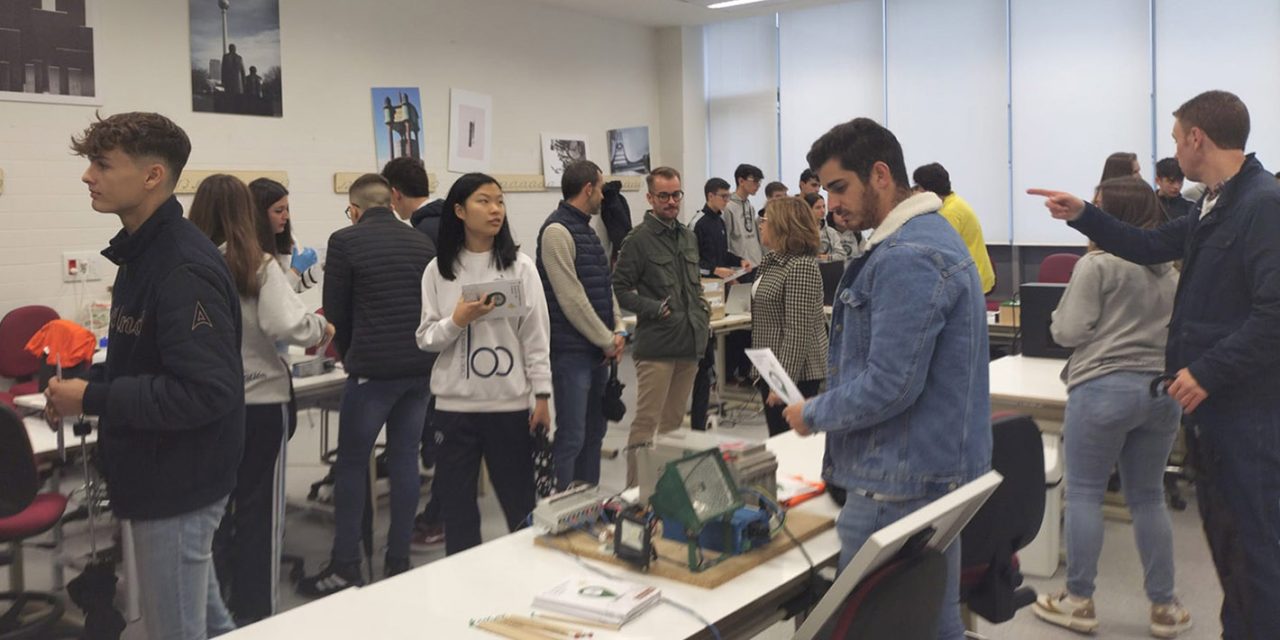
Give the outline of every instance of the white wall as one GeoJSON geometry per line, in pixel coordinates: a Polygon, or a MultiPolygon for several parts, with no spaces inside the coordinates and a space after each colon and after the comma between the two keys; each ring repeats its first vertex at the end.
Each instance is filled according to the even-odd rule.
{"type": "MultiPolygon", "coordinates": [[[[494,173],[540,174],[539,135],[542,131],[587,133],[593,159],[607,168],[606,129],[648,124],[657,162],[661,163],[656,30],[516,0],[378,0],[375,12],[342,0],[282,1],[283,119],[192,113],[189,87],[187,2],[176,0],[98,0],[97,88],[103,99],[102,114],[141,109],[165,113],[186,129],[194,144],[189,169],[267,169],[288,171],[295,232],[302,244],[323,248],[330,233],[344,224],[345,197],[332,192],[334,171],[376,170],[369,87],[375,86],[419,86],[423,100],[425,160],[429,170],[441,178],[440,198],[456,176],[446,172],[449,90],[453,86],[494,96],[494,173]]],[[[0,102],[0,167],[5,173],[5,191],[0,196],[0,314],[23,304],[49,304],[65,316],[75,311],[75,289],[61,282],[59,266],[62,250],[100,250],[119,227],[115,217],[93,213],[79,178],[86,164],[66,151],[70,135],[82,130],[94,115],[91,107],[0,102]]],[[[558,192],[508,195],[509,214],[518,241],[532,253],[540,225],[559,200],[558,192]]],[[[104,298],[113,273],[85,288],[85,299],[104,298]]],[[[644,210],[642,193],[629,193],[634,217],[644,210]]]]}

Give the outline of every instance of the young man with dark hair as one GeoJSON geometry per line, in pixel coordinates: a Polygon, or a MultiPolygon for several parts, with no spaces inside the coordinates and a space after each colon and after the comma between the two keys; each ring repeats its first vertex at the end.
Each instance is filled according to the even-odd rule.
{"type": "MultiPolygon", "coordinates": [[[[699,255],[699,272],[704,277],[725,278],[733,274],[737,269],[746,267],[749,262],[729,251],[727,234],[722,213],[730,197],[730,184],[722,178],[712,178],[704,184],[705,205],[694,229],[699,255]]],[[[713,343],[709,343],[698,368],[693,389],[690,416],[692,429],[705,431],[709,400],[714,352],[713,343]]]]}
{"type": "Polygon", "coordinates": [[[1183,197],[1182,191],[1184,176],[1176,158],[1170,158],[1160,159],[1156,165],[1156,175],[1157,195],[1165,213],[1165,220],[1172,220],[1185,216],[1193,211],[1195,203],[1183,197]]]}
{"type": "MultiPolygon", "coordinates": [[[[1126,225],[1069,193],[1035,189],[1028,193],[1045,197],[1050,213],[1086,235],[1103,250],[1138,264],[1159,264],[1179,259],[1183,262],[1166,344],[1166,392],[1182,406],[1203,526],[1225,596],[1221,615],[1224,639],[1273,637],[1280,624],[1280,488],[1280,184],[1245,147],[1250,129],[1249,111],[1238,97],[1226,91],[1208,91],[1189,100],[1174,112],[1173,136],[1178,164],[1188,178],[1206,185],[1207,191],[1192,212],[1149,231],[1126,225]]],[[[1169,617],[1169,611],[1153,605],[1152,628],[1180,628],[1182,619],[1169,617]]],[[[1068,608],[1076,603],[1053,602],[1045,604],[1068,608]]]]}
{"type": "MultiPolygon", "coordinates": [[[[901,147],[892,133],[870,119],[860,118],[835,127],[813,144],[807,158],[828,193],[831,210],[855,230],[874,229],[864,254],[849,264],[836,292],[830,341],[831,369],[827,391],[783,410],[789,425],[802,437],[816,431],[826,432],[834,483],[848,494],[836,524],[841,543],[840,566],[842,570],[871,534],[986,472],[990,467],[991,441],[986,314],[980,281],[967,250],[949,223],[936,213],[943,203],[933,192],[911,195],[901,147]]],[[[938,637],[944,640],[962,640],[965,632],[959,613],[960,540],[946,549],[947,581],[938,637]]]]}
{"type": "Polygon", "coordinates": [[[683,191],[679,172],[669,167],[658,167],[647,176],[649,210],[641,224],[634,228],[624,241],[613,276],[613,286],[622,308],[635,312],[639,320],[635,330],[634,352],[638,390],[636,406],[628,440],[627,486],[636,486],[637,474],[635,448],[653,440],[657,432],[665,433],[677,429],[682,422],[700,358],[709,338],[709,310],[702,296],[702,288],[693,264],[698,262],[696,238],[679,220],[683,191]]]}
{"type": "Polygon", "coordinates": [[[156,113],[123,113],[93,122],[72,144],[73,152],[90,160],[83,177],[95,211],[118,215],[123,227],[102,254],[120,266],[112,290],[110,341],[104,376],[93,381],[52,379],[49,383],[47,416],[56,421],[83,414],[98,416],[100,467],[110,490],[113,512],[132,525],[144,624],[149,638],[201,638],[235,629],[223,601],[211,559],[213,537],[235,483],[244,441],[244,385],[240,346],[242,336],[239,297],[225,260],[206,236],[183,216],[183,209],[172,193],[192,149],[186,133],[170,120],[156,113]]]}
{"type": "Polygon", "coordinates": [[[771,200],[788,197],[788,187],[784,184],[780,182],[774,181],[765,186],[766,200],[771,200]]]}
{"type": "Polygon", "coordinates": [[[555,438],[552,449],[558,490],[564,490],[575,480],[599,485],[601,445],[607,426],[602,403],[611,363],[619,363],[624,355],[626,328],[612,285],[609,260],[599,237],[591,225],[592,217],[600,214],[603,200],[603,175],[598,165],[584,159],[567,165],[560,181],[564,200],[545,222],[539,233],[536,262],[547,300],[551,332],[551,364],[556,425],[555,438]]]}
{"type": "Polygon", "coordinates": [[[434,250],[429,238],[402,223],[391,209],[391,186],[379,174],[364,174],[350,188],[348,213],[352,226],[334,232],[328,242],[323,298],[326,317],[336,328],[334,343],[348,375],[341,402],[337,461],[334,466],[335,534],[330,563],[318,574],[298,582],[298,593],[313,598],[364,584],[360,569],[361,521],[369,494],[366,487],[369,457],[380,431],[386,426],[386,457],[391,488],[390,520],[383,573],[389,577],[409,570],[409,551],[420,489],[418,462],[422,429],[427,417],[433,356],[417,348],[416,332],[421,318],[421,279],[434,250]]]}
{"type": "Polygon", "coordinates": [[[799,185],[800,196],[802,197],[811,194],[819,193],[821,186],[819,178],[815,172],[806,167],[800,176],[799,185]]]}
{"type": "MultiPolygon", "coordinates": [[[[403,156],[390,160],[380,173],[391,188],[391,208],[402,219],[408,219],[415,228],[427,235],[431,243],[428,262],[435,257],[441,216],[443,211],[443,199],[429,201],[429,178],[421,159],[403,156]]],[[[415,520],[411,548],[423,551],[446,542],[440,501],[435,499],[435,486],[433,482],[426,504],[415,520]]],[[[422,431],[420,452],[423,468],[429,477],[434,475],[438,446],[436,429],[432,427],[435,401],[433,396],[429,401],[426,422],[422,431]]],[[[427,352],[433,363],[436,354],[427,352]]]]}
{"type": "Polygon", "coordinates": [[[980,277],[984,295],[991,292],[995,286],[995,273],[986,246],[980,222],[972,208],[966,201],[953,191],[947,170],[940,163],[930,163],[917,168],[913,173],[913,178],[919,187],[938,196],[943,202],[939,212],[960,235],[974,261],[980,277]]]}
{"type": "Polygon", "coordinates": [[[763,256],[763,250],[758,237],[756,210],[748,198],[759,191],[764,175],[759,168],[749,164],[741,164],[735,170],[735,189],[722,211],[728,237],[728,244],[730,252],[741,257],[753,266],[759,264],[763,256]]]}

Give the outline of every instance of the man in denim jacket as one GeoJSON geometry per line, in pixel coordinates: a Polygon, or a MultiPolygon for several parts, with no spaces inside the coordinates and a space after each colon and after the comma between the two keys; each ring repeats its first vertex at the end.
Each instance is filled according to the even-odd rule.
{"type": "MultiPolygon", "coordinates": [[[[893,134],[870,119],[860,118],[833,128],[813,145],[807,159],[829,193],[831,210],[853,230],[875,229],[864,255],[850,263],[838,287],[831,326],[828,391],[811,399],[788,407],[784,415],[798,435],[826,431],[835,482],[849,493],[836,524],[841,541],[840,568],[845,567],[871,534],[986,472],[990,468],[991,436],[988,388],[988,341],[982,285],[974,261],[954,228],[939,214],[940,199],[932,193],[911,195],[901,147],[893,134]]],[[[947,549],[948,579],[938,638],[956,640],[965,637],[959,611],[960,541],[947,549]]]]}

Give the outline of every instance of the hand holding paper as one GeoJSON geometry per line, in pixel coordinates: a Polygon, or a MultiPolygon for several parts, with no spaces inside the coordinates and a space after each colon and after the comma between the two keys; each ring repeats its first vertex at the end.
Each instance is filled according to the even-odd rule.
{"type": "Polygon", "coordinates": [[[802,402],[804,398],[771,349],[748,349],[744,352],[755,366],[761,377],[773,392],[788,405],[802,402]]]}

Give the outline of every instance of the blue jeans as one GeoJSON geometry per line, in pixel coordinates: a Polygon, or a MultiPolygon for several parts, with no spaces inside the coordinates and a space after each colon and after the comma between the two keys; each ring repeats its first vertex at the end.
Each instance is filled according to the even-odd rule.
{"type": "Polygon", "coordinates": [[[227,501],[225,497],[212,504],[178,516],[160,519],[131,521],[134,539],[143,621],[148,637],[178,640],[200,640],[233,631],[235,626],[222,598],[212,559],[213,536],[223,517],[227,501]]]}
{"type": "MultiPolygon", "coordinates": [[[[839,568],[842,572],[859,550],[875,532],[918,510],[941,496],[934,496],[894,502],[871,499],[850,490],[836,521],[837,532],[841,542],[839,568]]],[[[959,590],[961,555],[961,542],[959,536],[945,551],[947,566],[946,586],[940,617],[938,639],[943,640],[964,640],[965,629],[960,615],[959,590]]]]}
{"type": "Polygon", "coordinates": [[[336,563],[354,563],[360,560],[361,525],[368,495],[367,485],[369,458],[383,425],[387,426],[386,457],[391,489],[387,557],[407,560],[420,489],[418,455],[429,399],[429,379],[425,376],[383,380],[348,378],[341,401],[337,460],[334,466],[335,534],[332,557],[336,563]]]}
{"type": "Polygon", "coordinates": [[[1132,517],[1135,541],[1144,569],[1145,592],[1152,603],[1166,604],[1174,599],[1174,570],[1171,524],[1165,503],[1163,475],[1179,424],[1180,407],[1167,395],[1152,399],[1148,391],[1155,373],[1119,371],[1083,382],[1070,389],[1063,428],[1066,470],[1066,500],[1067,590],[1076,597],[1093,598],[1099,558],[1103,543],[1102,503],[1111,472],[1118,462],[1122,487],[1132,517]]]}
{"type": "Polygon", "coordinates": [[[552,450],[555,467],[557,488],[562,490],[576,479],[593,484],[599,484],[601,460],[601,445],[608,425],[602,413],[602,402],[609,369],[596,354],[571,352],[551,355],[553,389],[556,415],[556,428],[552,450]]]}

